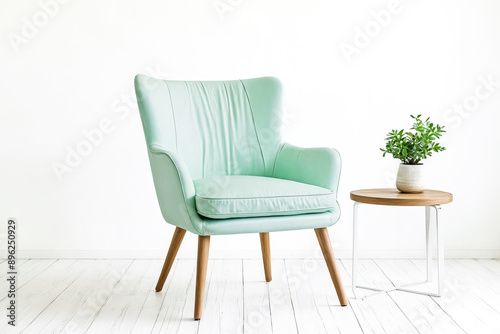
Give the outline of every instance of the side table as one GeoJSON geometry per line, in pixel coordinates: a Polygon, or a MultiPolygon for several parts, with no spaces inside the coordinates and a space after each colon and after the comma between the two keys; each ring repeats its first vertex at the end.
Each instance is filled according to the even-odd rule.
{"type": "Polygon", "coordinates": [[[350,198],[354,201],[353,230],[353,252],[352,275],[352,287],[355,298],[356,296],[356,288],[366,289],[381,292],[387,292],[396,290],[440,297],[443,290],[444,256],[443,234],[441,227],[442,223],[439,220],[439,213],[440,205],[450,203],[454,200],[451,193],[433,190],[426,190],[421,193],[402,193],[394,188],[384,188],[382,189],[367,189],[351,191],[350,198]],[[424,292],[408,289],[409,286],[420,284],[416,283],[396,287],[386,290],[357,285],[358,244],[358,206],[361,204],[382,205],[389,206],[425,206],[427,274],[427,282],[432,281],[432,249],[430,244],[431,226],[431,210],[435,210],[435,219],[437,246],[438,278],[438,289],[437,293],[424,292]]]}

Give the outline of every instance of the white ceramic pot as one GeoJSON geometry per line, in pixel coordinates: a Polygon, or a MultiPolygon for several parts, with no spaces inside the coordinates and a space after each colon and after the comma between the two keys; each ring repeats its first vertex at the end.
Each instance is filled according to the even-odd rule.
{"type": "Polygon", "coordinates": [[[411,165],[404,164],[400,164],[396,180],[396,186],[399,191],[406,193],[418,193],[422,192],[426,189],[425,180],[424,168],[423,164],[411,165]]]}

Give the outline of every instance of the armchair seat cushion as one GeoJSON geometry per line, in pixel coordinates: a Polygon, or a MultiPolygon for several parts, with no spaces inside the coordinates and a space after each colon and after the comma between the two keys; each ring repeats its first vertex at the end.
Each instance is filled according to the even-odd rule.
{"type": "Polygon", "coordinates": [[[326,212],[336,207],[336,198],[335,193],[328,189],[294,181],[268,177],[238,175],[236,176],[217,176],[204,178],[194,181],[196,209],[199,215],[214,219],[220,219],[304,214],[326,212]]]}

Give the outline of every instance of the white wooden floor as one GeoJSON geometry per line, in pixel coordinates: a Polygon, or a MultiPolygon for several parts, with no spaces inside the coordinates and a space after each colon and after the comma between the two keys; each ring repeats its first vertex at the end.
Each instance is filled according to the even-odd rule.
{"type": "MultiPolygon", "coordinates": [[[[176,260],[162,293],[155,293],[154,288],[163,260],[25,260],[18,263],[18,322],[15,328],[7,325],[6,315],[1,316],[0,333],[213,333],[395,333],[476,333],[480,334],[500,333],[500,260],[447,260],[445,265],[447,288],[443,297],[437,298],[401,292],[382,293],[365,299],[350,299],[350,306],[340,307],[325,264],[320,260],[272,260],[273,282],[264,282],[263,264],[258,260],[209,260],[203,319],[193,322],[195,267],[195,260],[176,260]]],[[[424,262],[419,260],[362,260],[360,266],[360,283],[381,287],[389,287],[407,282],[424,279],[424,262]]],[[[6,314],[7,297],[6,263],[2,262],[0,278],[1,308],[6,314]]],[[[339,263],[346,293],[352,298],[350,283],[350,261],[344,260],[339,263]]]]}

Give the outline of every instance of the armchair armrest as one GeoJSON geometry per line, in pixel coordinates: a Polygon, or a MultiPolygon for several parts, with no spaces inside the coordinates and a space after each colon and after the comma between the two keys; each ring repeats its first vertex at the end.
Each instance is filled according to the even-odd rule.
{"type": "Polygon", "coordinates": [[[273,177],[295,181],[317,186],[329,189],[336,193],[339,181],[341,168],[341,159],[339,154],[335,149],[323,147],[321,148],[300,148],[284,142],[277,155],[273,172],[273,177]]]}
{"type": "Polygon", "coordinates": [[[148,152],[157,196],[162,214],[166,222],[189,231],[198,235],[203,234],[203,221],[196,211],[195,204],[195,192],[194,185],[189,172],[183,161],[175,153],[165,150],[162,146],[154,144],[148,147],[148,152]]]}

